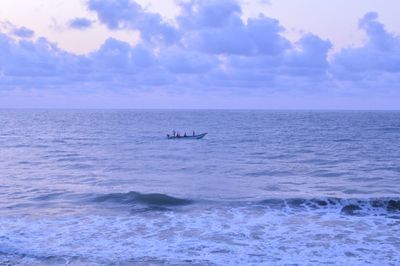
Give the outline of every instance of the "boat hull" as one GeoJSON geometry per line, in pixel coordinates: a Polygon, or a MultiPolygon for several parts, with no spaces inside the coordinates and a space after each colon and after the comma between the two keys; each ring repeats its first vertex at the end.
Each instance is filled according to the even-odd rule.
{"type": "Polygon", "coordinates": [[[166,138],[171,139],[200,139],[204,138],[207,134],[208,133],[203,133],[198,135],[192,136],[179,136],[181,137],[174,136],[176,137],[172,136],[169,136],[166,138]]]}

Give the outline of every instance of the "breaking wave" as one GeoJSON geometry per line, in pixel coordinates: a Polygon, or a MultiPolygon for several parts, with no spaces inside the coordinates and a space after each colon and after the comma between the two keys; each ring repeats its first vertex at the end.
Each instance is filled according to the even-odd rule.
{"type": "Polygon", "coordinates": [[[296,198],[290,199],[267,199],[259,202],[259,204],[267,206],[274,209],[283,209],[292,211],[299,210],[317,210],[326,209],[337,210],[344,214],[352,215],[374,213],[378,214],[387,213],[393,213],[400,212],[400,198],[388,198],[354,199],[328,198],[314,198],[312,199],[296,198]]]}
{"type": "Polygon", "coordinates": [[[144,205],[149,207],[145,211],[153,211],[170,210],[165,207],[175,207],[195,204],[200,202],[206,205],[212,205],[215,207],[264,207],[269,209],[285,211],[315,211],[320,210],[330,212],[339,212],[347,215],[370,214],[394,214],[400,213],[400,198],[363,198],[347,199],[330,197],[310,198],[288,198],[286,199],[272,198],[259,201],[234,201],[224,202],[200,200],[195,201],[190,199],[179,198],[159,193],[151,193],[147,194],[132,191],[127,193],[114,193],[95,196],[91,201],[97,203],[112,203],[134,205],[144,205]]]}

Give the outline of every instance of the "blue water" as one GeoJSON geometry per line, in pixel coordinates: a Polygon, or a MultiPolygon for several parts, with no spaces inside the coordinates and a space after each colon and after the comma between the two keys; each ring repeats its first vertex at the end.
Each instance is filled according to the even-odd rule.
{"type": "Polygon", "coordinates": [[[85,264],[206,265],[282,265],[293,264],[400,265],[400,112],[312,111],[241,111],[89,110],[0,110],[0,263],[75,265],[85,264]],[[166,140],[165,135],[173,130],[208,134],[203,140],[166,140]]]}

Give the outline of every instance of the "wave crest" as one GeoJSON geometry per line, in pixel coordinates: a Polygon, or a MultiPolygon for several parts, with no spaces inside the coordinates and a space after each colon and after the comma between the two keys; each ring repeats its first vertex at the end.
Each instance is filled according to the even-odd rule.
{"type": "Polygon", "coordinates": [[[305,198],[270,198],[259,201],[234,201],[194,200],[179,198],[160,193],[141,193],[133,191],[126,193],[114,193],[91,196],[90,201],[94,203],[113,203],[132,206],[134,212],[147,212],[172,210],[171,207],[176,207],[194,204],[197,204],[200,209],[211,205],[217,208],[253,207],[258,208],[260,207],[285,212],[296,212],[311,211],[340,213],[346,215],[392,215],[400,218],[400,198],[396,197],[388,198],[356,198],[350,199],[331,197],[305,198]]]}
{"type": "Polygon", "coordinates": [[[296,198],[290,199],[267,199],[260,202],[263,205],[276,209],[300,210],[302,209],[307,210],[330,209],[339,209],[341,213],[350,215],[366,213],[367,212],[393,213],[400,212],[400,198],[382,198],[360,199],[351,199],[329,198],[316,198],[312,199],[296,198]]]}
{"type": "Polygon", "coordinates": [[[153,193],[145,194],[137,192],[132,191],[127,193],[112,193],[99,196],[95,197],[94,202],[113,202],[123,204],[142,204],[154,206],[180,206],[192,204],[192,200],[178,198],[159,193],[153,193]]]}

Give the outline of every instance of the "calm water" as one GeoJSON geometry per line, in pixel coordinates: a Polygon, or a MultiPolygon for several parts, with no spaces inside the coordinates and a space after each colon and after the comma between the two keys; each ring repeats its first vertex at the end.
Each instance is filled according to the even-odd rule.
{"type": "Polygon", "coordinates": [[[1,110],[0,118],[0,263],[41,264],[153,264],[243,265],[267,264],[278,265],[293,264],[400,265],[400,112],[214,111],[25,111],[1,110]],[[172,130],[209,133],[203,140],[167,140],[164,136],[172,130]]]}

